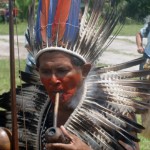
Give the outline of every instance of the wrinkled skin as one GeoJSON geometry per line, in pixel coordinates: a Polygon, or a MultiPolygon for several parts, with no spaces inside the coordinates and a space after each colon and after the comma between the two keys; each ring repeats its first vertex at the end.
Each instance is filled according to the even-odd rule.
{"type": "Polygon", "coordinates": [[[87,67],[89,64],[88,65],[86,64],[81,67],[76,66],[71,63],[71,60],[69,55],[64,53],[57,52],[53,52],[47,53],[49,52],[42,54],[39,59],[39,64],[40,64],[38,69],[40,76],[41,80],[47,91],[49,95],[53,102],[55,99],[55,95],[57,92],[61,93],[60,99],[60,103],[65,103],[69,101],[76,92],[78,88],[82,85],[83,80],[86,76],[91,66],[87,67]]]}
{"type": "MultiPolygon", "coordinates": [[[[47,52],[42,54],[39,58],[39,65],[38,69],[41,81],[46,89],[50,98],[54,103],[55,101],[55,96],[58,91],[60,93],[60,97],[59,102],[60,103],[58,113],[58,126],[63,125],[67,120],[73,110],[67,109],[67,107],[66,106],[71,99],[76,93],[77,91],[82,85],[84,79],[87,75],[91,67],[91,65],[90,64],[86,64],[82,66],[76,66],[71,62],[70,55],[64,53],[56,52],[47,52]]],[[[88,146],[83,142],[76,136],[72,134],[67,132],[62,126],[61,128],[62,132],[71,139],[71,140],[70,144],[55,143],[51,143],[47,144],[47,150],[76,150],[91,150],[89,146],[88,146]]]]}

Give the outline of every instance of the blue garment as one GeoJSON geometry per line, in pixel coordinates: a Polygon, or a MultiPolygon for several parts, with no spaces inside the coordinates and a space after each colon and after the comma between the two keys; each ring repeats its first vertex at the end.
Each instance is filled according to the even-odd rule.
{"type": "MultiPolygon", "coordinates": [[[[147,24],[149,23],[145,24],[143,28],[142,27],[140,31],[142,38],[147,38],[147,43],[144,50],[143,59],[144,57],[146,62],[146,59],[149,58],[150,58],[150,26],[147,24]]],[[[145,63],[144,61],[143,63],[140,64],[139,69],[142,70],[143,70],[143,67],[145,63]]]]}
{"type": "Polygon", "coordinates": [[[140,32],[142,36],[142,38],[147,38],[147,43],[145,47],[144,53],[149,57],[150,57],[150,25],[148,28],[148,23],[144,25],[144,26],[140,31],[140,32]]]}
{"type": "Polygon", "coordinates": [[[26,65],[25,72],[32,73],[32,71],[35,65],[35,60],[33,56],[29,53],[28,54],[26,61],[26,65]]]}

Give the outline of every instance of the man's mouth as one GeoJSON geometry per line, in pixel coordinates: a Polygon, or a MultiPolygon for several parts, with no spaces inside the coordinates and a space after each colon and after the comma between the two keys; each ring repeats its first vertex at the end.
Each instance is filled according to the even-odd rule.
{"type": "Polygon", "coordinates": [[[56,95],[58,92],[59,94],[59,98],[60,102],[64,102],[62,103],[69,101],[71,96],[73,95],[68,91],[65,91],[61,89],[56,89],[52,91],[49,93],[49,95],[54,103],[56,95]]]}
{"type": "Polygon", "coordinates": [[[59,93],[59,97],[61,98],[64,93],[64,91],[62,90],[56,90],[52,92],[53,97],[54,96],[58,93],[59,93]]]}
{"type": "Polygon", "coordinates": [[[55,94],[58,93],[60,94],[63,94],[65,92],[62,90],[57,90],[52,92],[55,94]]]}

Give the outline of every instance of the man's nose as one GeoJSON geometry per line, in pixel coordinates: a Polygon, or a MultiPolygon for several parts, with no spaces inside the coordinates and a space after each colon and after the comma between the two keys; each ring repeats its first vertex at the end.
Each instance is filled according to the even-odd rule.
{"type": "Polygon", "coordinates": [[[52,84],[54,84],[59,85],[61,82],[57,75],[56,74],[52,74],[51,79],[52,84]]]}

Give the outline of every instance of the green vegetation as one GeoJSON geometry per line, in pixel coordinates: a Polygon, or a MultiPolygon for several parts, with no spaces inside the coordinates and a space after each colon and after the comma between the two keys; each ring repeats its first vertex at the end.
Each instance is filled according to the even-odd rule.
{"type": "MultiPolygon", "coordinates": [[[[142,26],[143,28],[143,24],[138,24],[134,23],[136,24],[125,24],[119,34],[121,36],[135,36],[138,31],[139,31],[142,26]]],[[[117,29],[117,26],[116,27],[117,29]]]]}
{"type": "MultiPolygon", "coordinates": [[[[8,59],[0,59],[0,71],[1,69],[0,78],[0,84],[1,82],[0,87],[0,94],[2,94],[4,92],[9,91],[10,87],[10,66],[9,62],[10,63],[8,59]]],[[[16,68],[15,66],[16,70],[15,68],[16,72],[15,71],[16,78],[16,84],[19,85],[20,85],[19,70],[24,70],[25,66],[25,60],[21,60],[20,63],[17,59],[15,62],[16,66],[15,64],[16,68]]]]}
{"type": "Polygon", "coordinates": [[[23,21],[24,20],[26,20],[28,14],[28,10],[30,3],[31,5],[32,0],[27,0],[19,1],[21,0],[17,0],[15,1],[15,5],[19,10],[19,14],[18,15],[19,19],[23,21]]]}
{"type": "MultiPolygon", "coordinates": [[[[140,150],[149,150],[150,146],[150,139],[145,138],[142,134],[139,134],[138,137],[140,140],[140,150]]],[[[141,116],[139,115],[137,115],[137,120],[140,124],[141,122],[141,116]]]]}
{"type": "MultiPolygon", "coordinates": [[[[24,35],[24,33],[26,30],[27,26],[27,22],[19,22],[21,23],[14,24],[14,34],[19,35],[24,35]]],[[[0,23],[0,35],[8,35],[9,33],[9,24],[7,23],[0,23]]]]}
{"type": "Polygon", "coordinates": [[[150,139],[145,138],[141,135],[139,135],[139,139],[141,140],[140,145],[140,150],[149,150],[150,148],[150,139]]]}
{"type": "MultiPolygon", "coordinates": [[[[127,16],[130,18],[131,18],[138,21],[141,20],[139,21],[143,21],[143,17],[144,19],[148,14],[149,16],[150,8],[150,1],[148,0],[141,0],[143,1],[139,0],[126,0],[128,4],[127,6],[126,15],[127,16]]],[[[121,2],[125,0],[119,0],[117,1],[121,1],[121,2]]]]}

